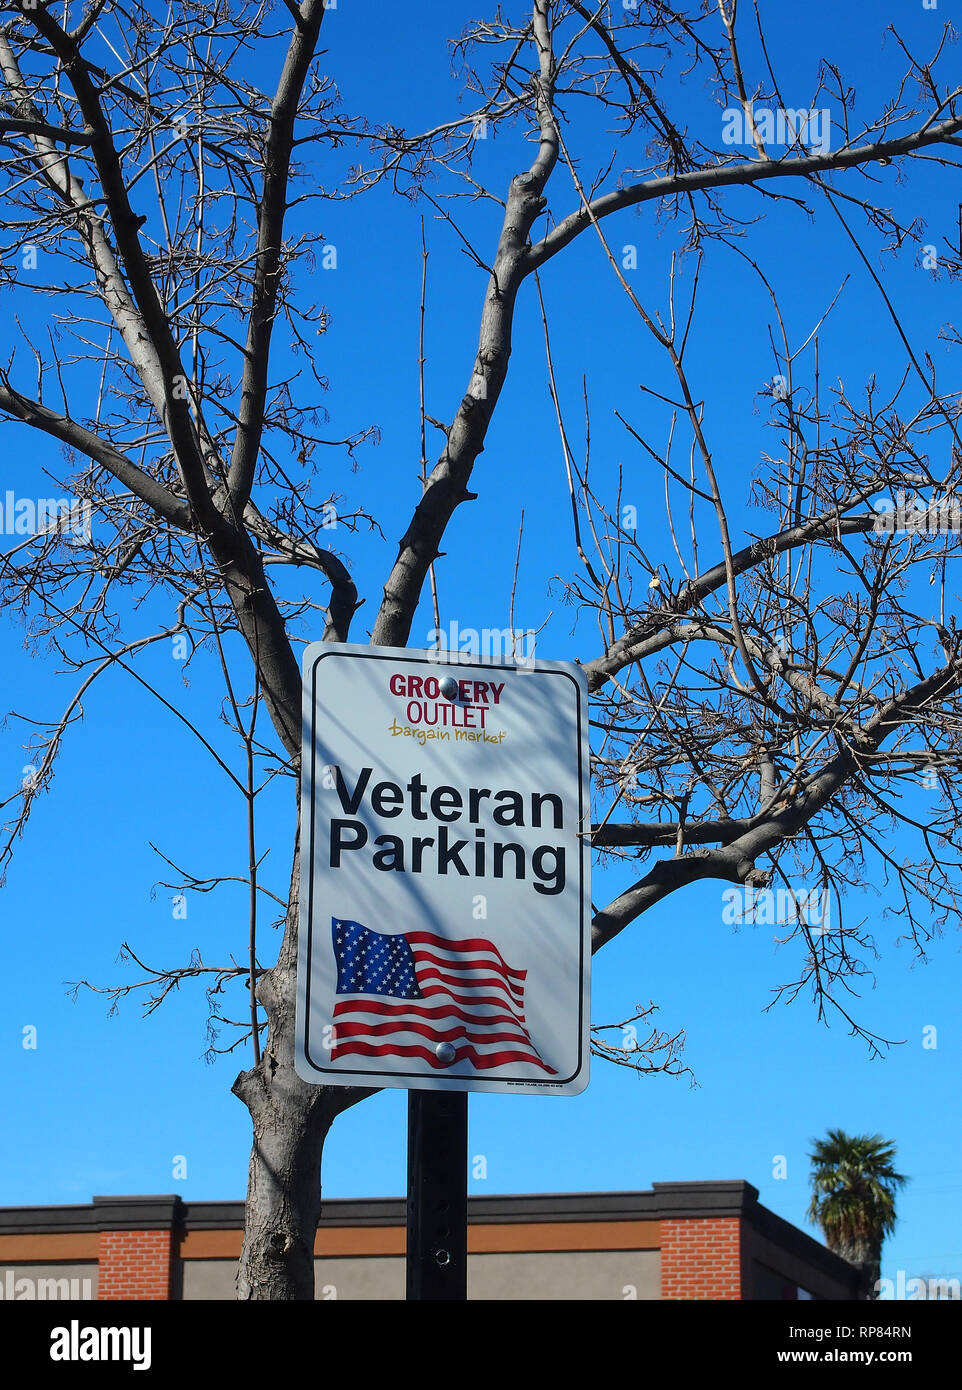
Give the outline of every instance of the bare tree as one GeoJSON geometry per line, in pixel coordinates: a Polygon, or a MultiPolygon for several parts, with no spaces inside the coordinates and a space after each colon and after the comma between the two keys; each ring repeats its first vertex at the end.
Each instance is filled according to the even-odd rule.
{"type": "MultiPolygon", "coordinates": [[[[0,412],[62,445],[73,495],[96,516],[97,540],[79,547],[56,517],[5,555],[1,593],[82,677],[76,699],[56,726],[36,730],[32,774],[12,793],[2,859],[7,862],[84,694],[104,670],[129,670],[146,646],[175,639],[216,654],[244,764],[239,776],[197,728],[248,804],[248,919],[243,963],[144,968],[152,1006],[180,979],[207,976],[214,999],[235,983],[249,995],[238,1041],[251,1041],[254,1062],[233,1084],[254,1123],[240,1297],[311,1299],[322,1143],[335,1117],[370,1092],[306,1085],[293,1071],[298,855],[296,842],[280,953],[270,969],[258,957],[256,796],[275,779],[299,774],[301,679],[294,646],[304,625],[344,641],[360,599],[347,560],[322,543],[326,515],[335,507],[343,534],[380,522],[318,493],[318,451],[349,458],[373,435],[370,425],[339,441],[323,435],[318,336],[326,324],[305,276],[316,248],[293,209],[386,186],[430,204],[461,241],[486,284],[466,393],[445,423],[422,414],[445,442],[430,471],[422,426],[421,483],[369,629],[372,643],[405,646],[452,517],[486,473],[476,466],[507,380],[516,308],[543,317],[547,372],[571,498],[577,572],[560,577],[572,602],[597,617],[598,653],[585,661],[597,725],[593,843],[600,854],[638,862],[637,882],[595,913],[595,950],[686,884],[710,878],[741,890],[816,880],[841,910],[842,888],[884,873],[898,885],[907,929],[917,942],[956,913],[959,813],[948,771],[958,769],[961,662],[948,568],[960,529],[898,525],[878,501],[926,487],[951,500],[959,466],[958,397],[939,392],[930,359],[913,348],[875,266],[874,251],[921,241],[880,199],[918,160],[954,167],[962,129],[958,87],[943,80],[945,31],[920,59],[894,31],[905,76],[871,121],[852,126],[847,82],[826,58],[805,109],[787,108],[756,6],[532,0],[473,24],[452,46],[473,104],[420,134],[346,115],[318,57],[324,2],[51,5],[23,0],[0,29],[6,290],[31,312],[6,324],[13,343],[0,373],[0,412]],[[811,211],[849,239],[854,267],[878,288],[905,354],[888,394],[872,383],[859,398],[826,386],[817,330],[795,343],[771,290],[774,448],[752,485],[767,523],[757,534],[733,535],[707,416],[690,368],[704,259],[724,248],[770,288],[740,236],[748,219],[781,205],[811,211]],[[622,483],[591,462],[589,390],[573,405],[559,384],[542,287],[568,246],[592,238],[674,380],[671,395],[648,386],[641,416],[621,415],[639,479],[664,502],[664,524],[642,532],[622,511],[622,483]],[[608,238],[617,214],[652,204],[678,249],[667,285],[635,279],[608,238]],[[474,153],[481,132],[506,141],[516,173],[494,189],[479,180],[474,153]],[[496,209],[488,246],[476,247],[455,216],[462,197],[496,209]],[[943,790],[942,808],[922,821],[902,792],[926,768],[943,790]],[[129,601],[150,593],[171,615],[158,631],[134,637],[129,601]],[[589,178],[582,143],[607,129],[608,159],[589,178]],[[328,589],[322,605],[289,569],[316,571],[328,589]],[[278,340],[307,370],[278,381],[278,340]],[[892,852],[893,826],[913,836],[915,856],[892,852]],[[337,171],[328,190],[310,180],[326,157],[337,171]],[[335,152],[344,147],[359,161],[342,172],[335,152]],[[236,639],[246,652],[247,676],[238,675],[236,639]],[[274,72],[268,93],[249,74],[274,72]]],[[[805,937],[804,969],[785,991],[811,989],[819,1011],[848,1010],[846,997],[872,943],[863,929],[794,917],[788,934],[805,937]]],[[[676,1070],[676,1037],[651,1031],[641,1066],[676,1070]]],[[[177,870],[179,883],[203,892],[222,882],[177,870]]],[[[617,1061],[638,1060],[599,1037],[599,1051],[617,1061]]],[[[962,250],[948,246],[941,263],[953,274],[962,250]]]]}

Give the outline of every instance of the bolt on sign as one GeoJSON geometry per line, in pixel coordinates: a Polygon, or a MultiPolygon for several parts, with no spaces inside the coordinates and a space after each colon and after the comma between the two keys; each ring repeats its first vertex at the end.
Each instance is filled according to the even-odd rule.
{"type": "Polygon", "coordinates": [[[469,1091],[577,1094],[587,1086],[589,1047],[590,889],[587,684],[578,664],[528,659],[516,664],[446,653],[317,642],[305,651],[302,837],[296,1071],[314,1083],[469,1091]]]}

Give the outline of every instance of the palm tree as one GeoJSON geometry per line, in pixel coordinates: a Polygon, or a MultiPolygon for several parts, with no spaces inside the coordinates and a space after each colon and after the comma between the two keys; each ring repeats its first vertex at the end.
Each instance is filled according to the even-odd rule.
{"type": "Polygon", "coordinates": [[[843,1131],[830,1129],[825,1140],[813,1141],[811,1181],[813,1192],[808,1214],[821,1228],[829,1248],[859,1269],[860,1299],[876,1299],[883,1240],[895,1227],[895,1193],[908,1179],[894,1169],[895,1145],[878,1135],[850,1136],[843,1131]]]}

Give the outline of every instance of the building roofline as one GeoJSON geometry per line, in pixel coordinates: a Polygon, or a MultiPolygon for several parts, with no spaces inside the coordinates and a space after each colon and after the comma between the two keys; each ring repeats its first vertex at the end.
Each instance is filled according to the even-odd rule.
{"type": "MultiPolygon", "coordinates": [[[[705,1216],[718,1217],[742,1215],[757,1205],[757,1189],[743,1181],[715,1182],[657,1183],[648,1191],[471,1195],[468,1199],[469,1220],[479,1223],[656,1219],[705,1216]]],[[[176,1194],[97,1196],[88,1205],[0,1207],[0,1233],[34,1230],[166,1229],[177,1223],[193,1228],[243,1228],[245,1207],[242,1201],[185,1201],[176,1194]]],[[[403,1197],[322,1199],[320,1226],[405,1224],[407,1207],[403,1197]]]]}

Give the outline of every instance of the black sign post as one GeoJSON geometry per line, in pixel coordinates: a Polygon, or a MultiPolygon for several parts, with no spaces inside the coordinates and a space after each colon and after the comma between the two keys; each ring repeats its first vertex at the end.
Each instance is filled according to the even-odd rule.
{"type": "Polygon", "coordinates": [[[465,1301],[467,1296],[467,1092],[420,1090],[408,1090],[408,1182],[407,1205],[406,1296],[409,1301],[465,1301]]]}

